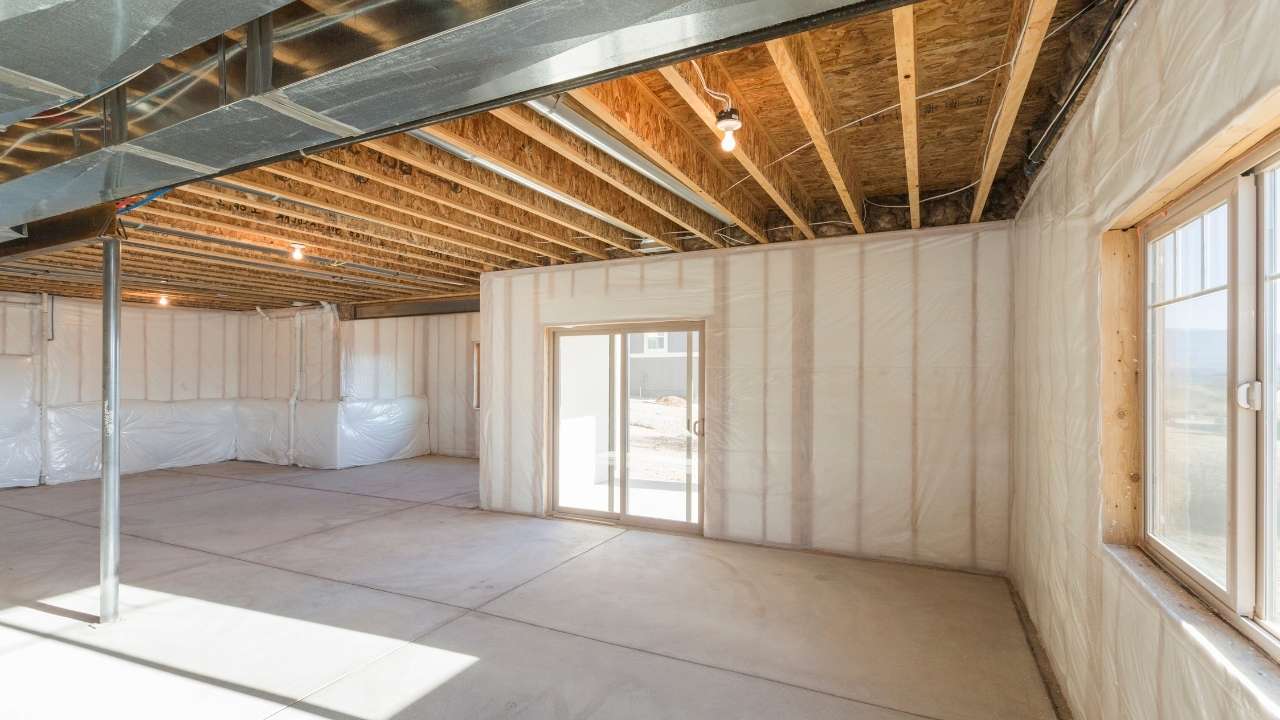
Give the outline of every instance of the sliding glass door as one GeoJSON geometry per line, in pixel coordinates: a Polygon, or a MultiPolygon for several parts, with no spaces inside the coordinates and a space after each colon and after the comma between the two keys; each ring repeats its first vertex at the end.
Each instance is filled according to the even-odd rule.
{"type": "Polygon", "coordinates": [[[637,524],[697,527],[701,522],[701,455],[702,407],[700,394],[702,380],[701,325],[690,323],[666,323],[654,325],[562,330],[554,334],[554,432],[554,511],[561,513],[604,517],[637,524]]]}

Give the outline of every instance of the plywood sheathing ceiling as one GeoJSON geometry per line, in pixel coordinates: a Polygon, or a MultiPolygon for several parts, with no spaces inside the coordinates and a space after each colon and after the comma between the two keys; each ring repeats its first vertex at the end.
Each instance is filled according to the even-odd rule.
{"type": "MultiPolygon", "coordinates": [[[[565,93],[554,101],[585,117],[701,197],[713,214],[653,181],[527,106],[518,105],[178,188],[122,217],[126,299],[151,300],[164,293],[174,305],[245,309],[327,301],[341,303],[475,294],[482,271],[630,257],[639,255],[968,222],[985,172],[990,193],[980,219],[1012,217],[1026,189],[1025,156],[1063,99],[1116,0],[928,0],[920,3],[565,93]],[[722,152],[713,118],[721,103],[703,90],[699,70],[712,89],[729,94],[744,119],[738,149],[722,152]],[[980,76],[976,81],[912,102],[908,94],[926,95],[980,76]],[[983,163],[986,147],[1002,147],[998,162],[983,163]],[[303,262],[287,257],[294,243],[306,247],[303,262]],[[969,188],[935,201],[930,196],[969,188]],[[842,131],[830,129],[866,117],[842,131]]],[[[0,262],[0,289],[96,296],[97,249],[81,248],[15,262],[0,262]]],[[[349,23],[342,32],[378,32],[349,23]]]]}

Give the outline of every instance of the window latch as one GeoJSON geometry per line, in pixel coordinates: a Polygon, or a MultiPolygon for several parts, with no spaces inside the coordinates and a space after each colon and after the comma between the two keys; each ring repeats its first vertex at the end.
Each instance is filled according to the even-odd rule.
{"type": "Polygon", "coordinates": [[[1262,382],[1254,380],[1242,383],[1236,387],[1236,403],[1241,408],[1254,411],[1261,411],[1262,387],[1262,382]]]}

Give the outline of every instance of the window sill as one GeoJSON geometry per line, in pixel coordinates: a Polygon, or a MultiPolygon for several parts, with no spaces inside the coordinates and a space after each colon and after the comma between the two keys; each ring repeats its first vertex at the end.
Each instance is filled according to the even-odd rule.
{"type": "Polygon", "coordinates": [[[1122,580],[1142,596],[1154,602],[1164,620],[1169,621],[1203,662],[1221,672],[1220,679],[1228,693],[1251,696],[1252,702],[1280,713],[1280,665],[1245,634],[1249,627],[1239,629],[1234,622],[1246,624],[1259,633],[1266,632],[1242,618],[1226,618],[1213,610],[1143,551],[1135,547],[1104,545],[1103,553],[1119,568],[1122,580]]]}

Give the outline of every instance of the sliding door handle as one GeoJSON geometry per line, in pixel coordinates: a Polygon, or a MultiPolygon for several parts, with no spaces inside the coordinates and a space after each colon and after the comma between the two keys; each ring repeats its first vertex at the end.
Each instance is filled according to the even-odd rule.
{"type": "Polygon", "coordinates": [[[703,419],[699,419],[693,422],[693,434],[700,437],[704,435],[703,419]]]}
{"type": "Polygon", "coordinates": [[[1236,403],[1241,408],[1256,411],[1261,410],[1262,390],[1262,382],[1254,380],[1246,382],[1237,386],[1236,391],[1236,403]]]}

